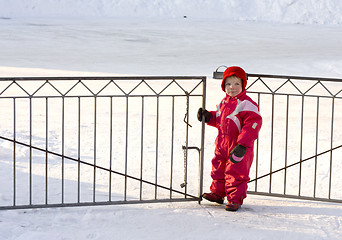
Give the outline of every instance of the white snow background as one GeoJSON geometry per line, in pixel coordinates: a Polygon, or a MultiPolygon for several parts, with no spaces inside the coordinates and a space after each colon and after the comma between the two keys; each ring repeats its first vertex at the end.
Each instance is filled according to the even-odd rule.
{"type": "MultiPolygon", "coordinates": [[[[316,0],[240,1],[235,0],[225,1],[216,0],[160,1],[117,0],[87,1],[78,0],[70,1],[36,0],[26,1],[14,0],[10,1],[0,0],[0,76],[86,76],[103,75],[107,76],[128,75],[208,75],[207,108],[213,110],[223,95],[219,88],[220,82],[211,78],[213,71],[220,65],[240,65],[249,73],[278,74],[342,78],[342,49],[340,45],[342,37],[342,2],[337,0],[320,1],[316,0]]],[[[223,206],[216,206],[205,202],[201,205],[195,203],[170,203],[24,210],[0,211],[0,239],[292,239],[342,239],[342,206],[338,204],[294,200],[248,195],[242,209],[235,213],[225,212],[223,206]]],[[[210,161],[216,129],[206,127],[205,192],[210,184],[210,161]]],[[[1,146],[0,162],[3,166],[9,161],[5,144],[1,146]]],[[[1,187],[1,200],[6,199],[7,186],[4,182],[1,187]]],[[[6,173],[1,169],[2,181],[6,173]]],[[[192,115],[193,125],[196,119],[192,115]]]]}

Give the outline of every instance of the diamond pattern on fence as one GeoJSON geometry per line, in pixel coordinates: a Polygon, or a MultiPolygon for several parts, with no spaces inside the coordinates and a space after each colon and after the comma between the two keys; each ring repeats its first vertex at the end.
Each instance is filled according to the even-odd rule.
{"type": "Polygon", "coordinates": [[[3,81],[0,87],[0,97],[4,98],[7,97],[69,97],[82,96],[133,96],[159,96],[192,94],[201,94],[202,89],[199,89],[201,82],[189,85],[189,80],[193,77],[141,77],[141,79],[134,77],[122,77],[110,78],[106,77],[102,78],[97,77],[69,78],[66,77],[62,78],[53,77],[49,78],[23,78],[14,79],[10,78],[2,78],[1,81],[3,81]]]}

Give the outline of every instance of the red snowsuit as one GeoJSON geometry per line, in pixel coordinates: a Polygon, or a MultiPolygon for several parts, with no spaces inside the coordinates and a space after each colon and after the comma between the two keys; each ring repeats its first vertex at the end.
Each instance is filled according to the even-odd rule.
{"type": "Polygon", "coordinates": [[[254,147],[254,142],[257,138],[262,124],[262,118],[259,112],[259,107],[251,98],[246,95],[246,90],[243,90],[240,94],[235,97],[231,97],[226,95],[217,107],[217,111],[210,111],[211,116],[210,121],[206,124],[218,128],[218,135],[215,142],[215,155],[212,161],[212,167],[211,176],[213,180],[210,189],[214,193],[221,197],[227,196],[227,200],[242,205],[244,197],[246,199],[247,188],[247,184],[250,179],[249,174],[254,155],[253,149],[254,147]],[[231,150],[238,144],[245,146],[247,150],[242,161],[238,163],[234,163],[229,160],[231,150]]]}

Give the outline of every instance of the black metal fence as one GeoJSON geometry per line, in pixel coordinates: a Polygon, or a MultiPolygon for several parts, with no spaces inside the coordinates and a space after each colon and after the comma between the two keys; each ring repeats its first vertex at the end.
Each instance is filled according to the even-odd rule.
{"type": "MultiPolygon", "coordinates": [[[[303,199],[335,202],[342,203],[342,174],[342,127],[340,123],[342,119],[342,79],[289,76],[254,74],[248,74],[248,85],[247,92],[259,105],[263,120],[263,125],[255,149],[255,157],[250,176],[249,193],[254,194],[303,199]]],[[[222,72],[215,71],[214,78],[222,79],[222,72]]]]}
{"type": "MultiPolygon", "coordinates": [[[[169,201],[200,201],[203,187],[204,125],[190,122],[200,105],[205,109],[206,95],[206,77],[67,77],[63,78],[0,78],[0,126],[0,150],[1,188],[0,209],[16,209],[20,208],[78,206],[169,201]]],[[[338,79],[252,74],[248,74],[248,93],[259,105],[264,122],[255,149],[255,159],[250,173],[249,193],[264,195],[323,201],[342,202],[342,160],[342,128],[339,122],[342,118],[341,104],[342,98],[342,80],[338,79]]],[[[215,72],[214,78],[221,78],[223,73],[215,72]]]]}
{"type": "Polygon", "coordinates": [[[0,78],[1,131],[0,140],[2,196],[0,200],[0,209],[14,209],[23,208],[77,206],[170,201],[199,201],[202,193],[202,162],[203,154],[199,154],[199,162],[195,149],[203,153],[204,123],[191,127],[188,116],[196,114],[188,109],[193,105],[205,107],[206,77],[171,77],[80,77],[20,78],[0,78]]]}

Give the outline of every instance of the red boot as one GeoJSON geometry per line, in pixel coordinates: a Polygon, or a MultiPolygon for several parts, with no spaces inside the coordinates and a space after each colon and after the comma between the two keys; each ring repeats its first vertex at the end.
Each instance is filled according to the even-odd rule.
{"type": "Polygon", "coordinates": [[[205,193],[201,196],[205,199],[212,202],[215,202],[219,204],[223,204],[224,200],[223,198],[214,193],[205,193]]]}
{"type": "Polygon", "coordinates": [[[228,211],[237,211],[241,206],[240,204],[229,201],[228,202],[226,206],[225,205],[225,210],[228,211]]]}

